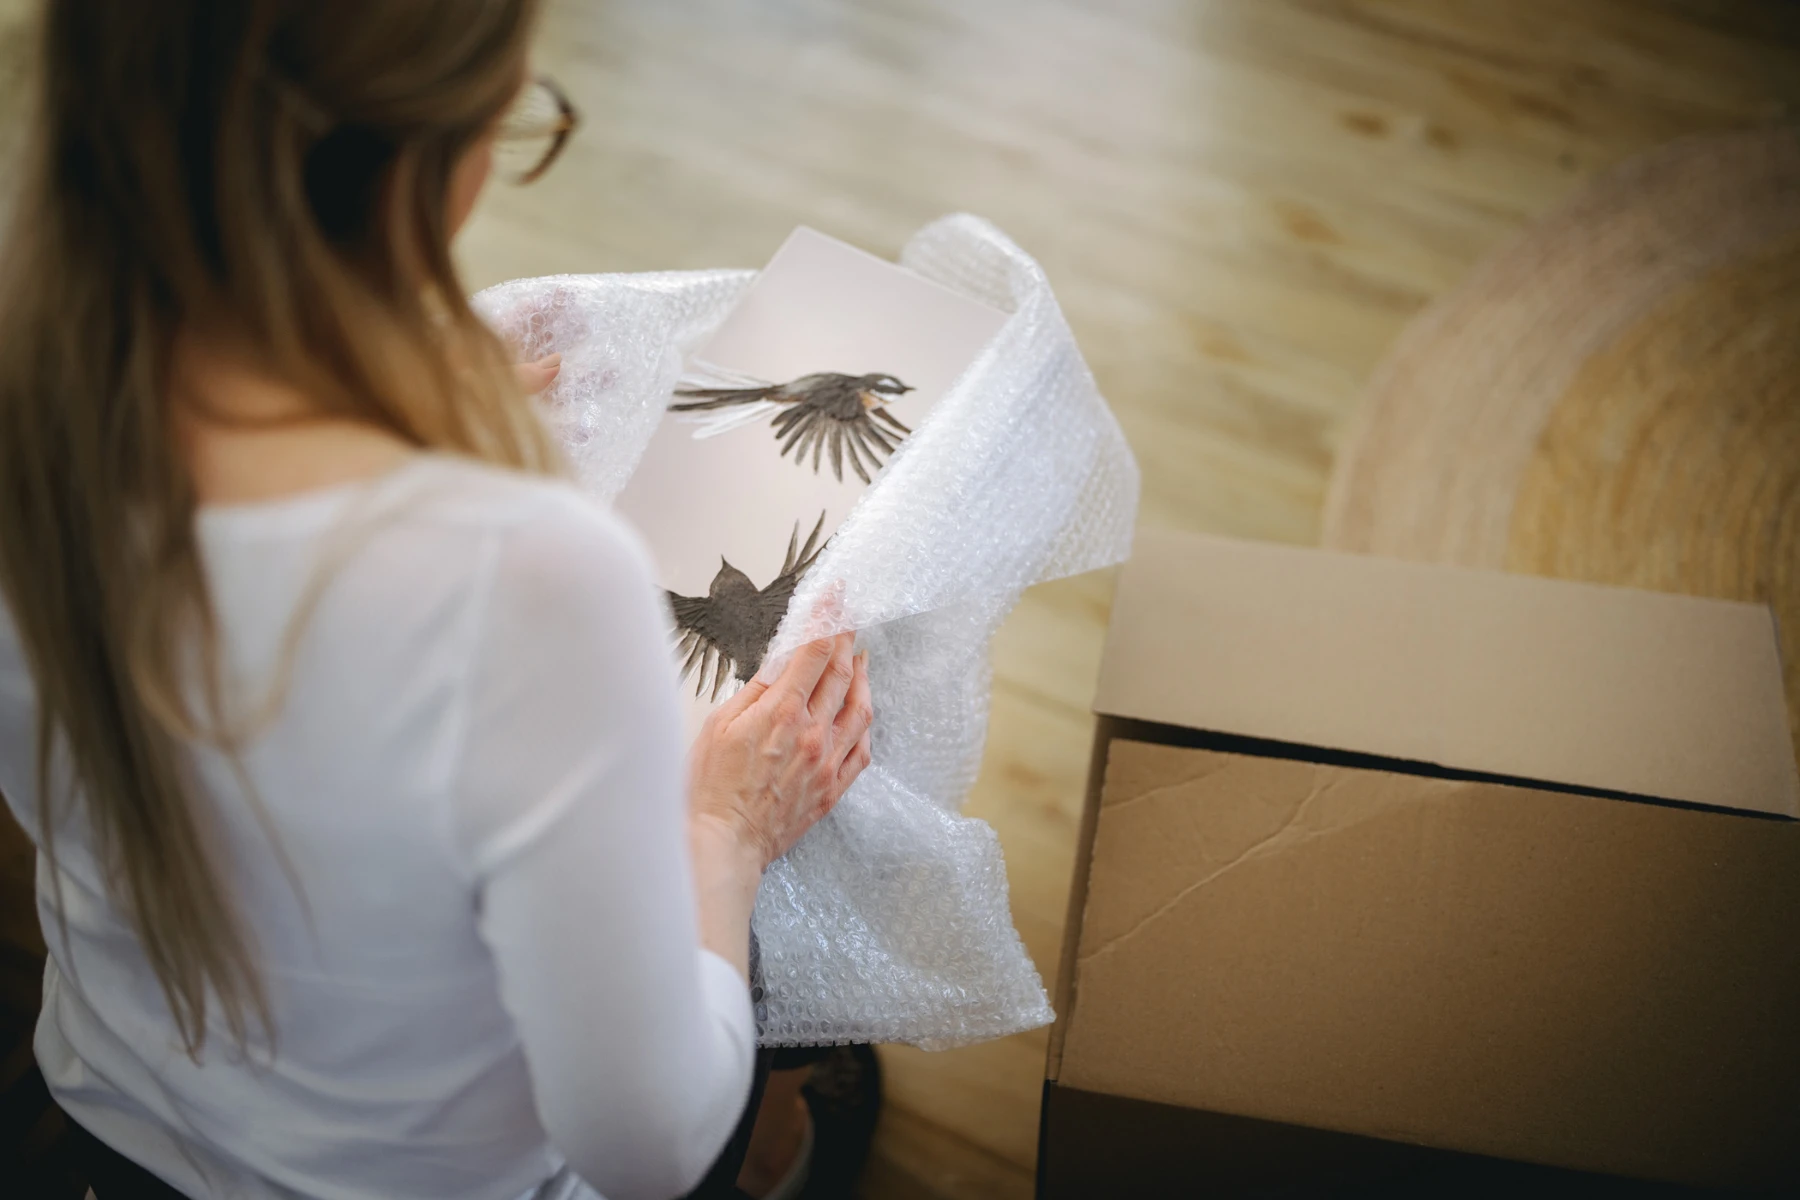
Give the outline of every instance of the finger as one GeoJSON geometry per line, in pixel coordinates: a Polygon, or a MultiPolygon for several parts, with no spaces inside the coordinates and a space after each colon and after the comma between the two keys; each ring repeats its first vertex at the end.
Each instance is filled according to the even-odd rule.
{"type": "Polygon", "coordinates": [[[795,652],[771,690],[778,690],[784,694],[798,698],[803,703],[807,703],[831,661],[836,649],[836,639],[824,638],[803,645],[795,652]]]}
{"type": "Polygon", "coordinates": [[[514,369],[519,388],[526,395],[538,395],[548,386],[549,380],[543,371],[535,364],[517,364],[514,369]]]}
{"type": "Polygon", "coordinates": [[[846,584],[841,580],[833,580],[822,589],[806,621],[802,635],[811,639],[825,638],[843,627],[843,598],[846,584]]]}
{"type": "Polygon", "coordinates": [[[873,712],[867,665],[868,660],[867,651],[855,655],[852,683],[834,720],[834,728],[838,744],[846,745],[854,743],[871,727],[873,712]]]}
{"type": "Polygon", "coordinates": [[[751,706],[769,690],[769,683],[759,675],[754,677],[722,702],[711,714],[721,722],[728,722],[751,706]]]}
{"type": "Polygon", "coordinates": [[[825,670],[810,697],[809,708],[815,719],[824,722],[835,722],[855,677],[854,652],[854,634],[844,633],[833,638],[833,652],[825,670]]]}
{"type": "Polygon", "coordinates": [[[521,387],[528,394],[537,394],[546,389],[557,377],[560,372],[561,355],[556,352],[529,363],[520,363],[515,366],[515,371],[521,387]]]}
{"type": "Polygon", "coordinates": [[[846,756],[838,774],[838,794],[840,798],[850,787],[872,760],[872,751],[870,734],[866,730],[846,756]]]}

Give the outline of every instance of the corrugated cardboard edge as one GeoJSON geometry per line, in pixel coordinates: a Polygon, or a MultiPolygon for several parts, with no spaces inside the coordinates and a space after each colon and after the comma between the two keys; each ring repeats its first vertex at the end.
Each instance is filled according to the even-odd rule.
{"type": "Polygon", "coordinates": [[[1118,580],[1095,708],[1103,714],[1431,764],[1541,784],[1575,786],[1800,819],[1800,782],[1787,718],[1778,630],[1767,606],[1156,530],[1140,530],[1136,550],[1118,580]]]}
{"type": "Polygon", "coordinates": [[[1085,791],[1054,997],[1056,1017],[1049,1039],[1046,1067],[1046,1083],[1054,1083],[1059,1078],[1067,1029],[1074,1010],[1077,958],[1087,900],[1093,846],[1099,815],[1099,797],[1104,784],[1108,750],[1116,735],[1117,721],[1101,714],[1096,722],[1085,791]]]}

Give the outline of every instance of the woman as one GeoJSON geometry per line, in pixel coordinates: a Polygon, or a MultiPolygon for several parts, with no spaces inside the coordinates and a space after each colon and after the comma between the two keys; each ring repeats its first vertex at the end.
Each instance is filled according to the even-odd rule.
{"type": "MultiPolygon", "coordinates": [[[[56,0],[45,18],[37,140],[10,242],[0,312],[0,790],[39,848],[39,906],[51,952],[35,1048],[55,1095],[80,1127],[188,1195],[382,1197],[671,1196],[695,1185],[737,1121],[751,1081],[754,1033],[746,980],[749,916],[761,871],[832,806],[869,759],[869,684],[846,636],[812,644],[724,704],[692,750],[686,802],[666,620],[637,541],[566,482],[519,383],[524,374],[466,307],[448,242],[472,208],[527,83],[535,0],[56,0]]],[[[552,156],[568,122],[542,132],[552,156]]]]}

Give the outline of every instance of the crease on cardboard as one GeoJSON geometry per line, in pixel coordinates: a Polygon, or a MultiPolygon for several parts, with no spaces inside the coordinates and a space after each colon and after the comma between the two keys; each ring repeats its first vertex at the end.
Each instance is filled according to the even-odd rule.
{"type": "Polygon", "coordinates": [[[1104,812],[1111,814],[1136,805],[1143,801],[1161,796],[1170,792],[1193,785],[1230,769],[1229,763],[1204,768],[1185,778],[1158,785],[1142,793],[1114,800],[1108,800],[1102,794],[1101,807],[1104,812]]]}
{"type": "MultiPolygon", "coordinates": [[[[1077,966],[1090,963],[1113,951],[1139,934],[1180,905],[1193,894],[1246,863],[1286,853],[1313,841],[1349,830],[1413,801],[1401,794],[1386,795],[1342,820],[1321,828],[1304,828],[1303,824],[1315,802],[1350,782],[1342,773],[1321,771],[1320,778],[1277,829],[1256,841],[1229,860],[1179,889],[1175,895],[1129,927],[1089,952],[1077,955],[1077,966]]],[[[1182,785],[1170,784],[1105,809],[1109,813],[1132,802],[1182,785]]]]}

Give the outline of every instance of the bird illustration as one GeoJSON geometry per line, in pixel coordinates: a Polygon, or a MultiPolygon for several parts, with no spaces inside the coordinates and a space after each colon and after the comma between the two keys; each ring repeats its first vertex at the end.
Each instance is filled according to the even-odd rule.
{"type": "Polygon", "coordinates": [[[698,375],[684,378],[673,394],[691,399],[670,406],[671,411],[685,414],[710,413],[714,415],[697,419],[704,427],[695,437],[712,436],[776,413],[771,425],[784,457],[793,452],[796,463],[803,463],[809,449],[815,474],[819,471],[823,454],[828,449],[834,475],[841,483],[845,458],[865,484],[911,430],[886,409],[891,400],[914,389],[889,373],[854,375],[831,372],[808,374],[784,384],[773,384],[701,363],[698,375]],[[714,386],[723,379],[729,386],[714,386]]]}
{"type": "Polygon", "coordinates": [[[723,559],[705,597],[690,597],[667,591],[675,619],[678,657],[685,656],[680,675],[682,682],[698,668],[695,696],[706,694],[711,677],[709,700],[717,701],[729,675],[741,683],[749,681],[760,667],[765,651],[777,631],[800,580],[825,547],[818,541],[826,515],[824,511],[803,545],[799,545],[797,520],[780,572],[765,588],[758,589],[746,574],[723,559]]]}

